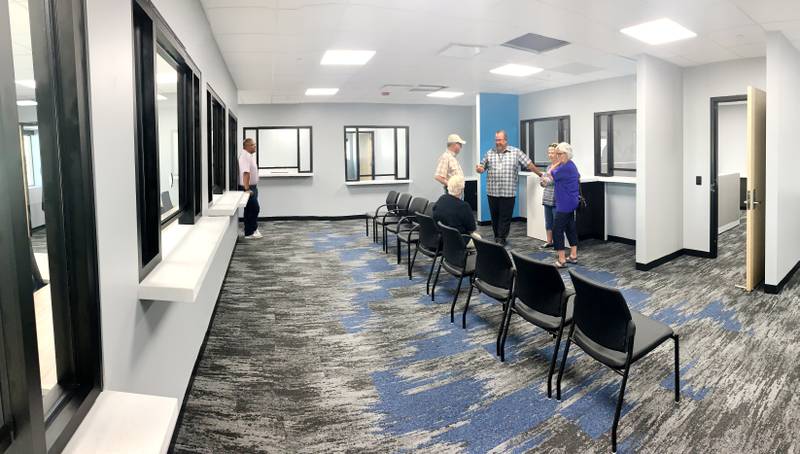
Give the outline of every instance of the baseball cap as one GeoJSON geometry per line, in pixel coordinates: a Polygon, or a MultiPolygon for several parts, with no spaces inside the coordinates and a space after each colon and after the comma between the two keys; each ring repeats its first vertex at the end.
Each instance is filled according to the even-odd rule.
{"type": "Polygon", "coordinates": [[[465,142],[458,134],[450,134],[447,139],[447,143],[455,143],[466,144],[466,140],[465,142]]]}

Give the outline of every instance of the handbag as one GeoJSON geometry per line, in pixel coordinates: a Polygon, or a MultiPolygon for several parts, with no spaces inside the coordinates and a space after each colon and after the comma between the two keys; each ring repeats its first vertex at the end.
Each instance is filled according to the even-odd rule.
{"type": "Polygon", "coordinates": [[[588,202],[582,193],[581,183],[579,181],[579,197],[577,211],[581,211],[587,208],[588,208],[588,202]]]}

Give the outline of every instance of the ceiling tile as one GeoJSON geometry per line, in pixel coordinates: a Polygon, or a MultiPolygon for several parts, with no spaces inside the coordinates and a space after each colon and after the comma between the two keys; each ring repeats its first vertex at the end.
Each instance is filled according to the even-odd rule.
{"type": "Polygon", "coordinates": [[[729,0],[735,5],[755,21],[759,23],[800,20],[800,9],[796,0],[729,0]]]}

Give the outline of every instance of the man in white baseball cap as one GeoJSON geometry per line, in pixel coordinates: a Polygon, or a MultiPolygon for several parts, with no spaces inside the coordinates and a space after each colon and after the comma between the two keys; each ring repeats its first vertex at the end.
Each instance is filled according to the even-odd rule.
{"type": "Polygon", "coordinates": [[[460,165],[456,158],[462,147],[466,142],[457,134],[450,134],[447,139],[447,150],[440,156],[434,176],[435,180],[443,185],[445,193],[447,192],[447,185],[450,178],[456,175],[464,177],[464,174],[460,165]]]}

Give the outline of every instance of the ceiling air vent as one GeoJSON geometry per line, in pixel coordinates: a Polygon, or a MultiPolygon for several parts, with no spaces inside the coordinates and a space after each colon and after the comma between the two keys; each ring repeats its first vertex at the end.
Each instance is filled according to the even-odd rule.
{"type": "Polygon", "coordinates": [[[525,34],[502,44],[504,46],[524,51],[532,52],[538,54],[554,50],[569,44],[569,42],[531,33],[525,34]]]}
{"type": "Polygon", "coordinates": [[[437,55],[456,58],[471,58],[479,54],[483,50],[484,46],[478,45],[461,44],[453,43],[441,50],[437,55]]]}
{"type": "Polygon", "coordinates": [[[421,84],[414,87],[409,90],[411,92],[422,92],[426,93],[435,92],[447,88],[446,86],[434,85],[429,85],[421,84]]]}

